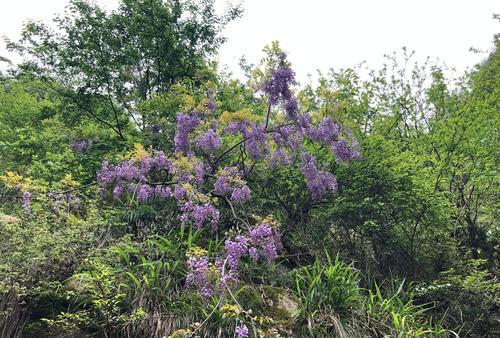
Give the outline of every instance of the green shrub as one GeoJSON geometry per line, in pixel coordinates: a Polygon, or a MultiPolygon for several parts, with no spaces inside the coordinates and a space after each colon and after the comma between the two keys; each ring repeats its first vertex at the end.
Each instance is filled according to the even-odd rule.
{"type": "Polygon", "coordinates": [[[470,336],[493,337],[500,335],[500,283],[497,277],[481,267],[487,264],[486,260],[474,259],[442,273],[438,279],[430,283],[424,284],[419,287],[416,294],[420,302],[428,302],[435,305],[431,312],[435,317],[442,318],[443,323],[446,327],[451,328],[461,336],[470,336]]]}

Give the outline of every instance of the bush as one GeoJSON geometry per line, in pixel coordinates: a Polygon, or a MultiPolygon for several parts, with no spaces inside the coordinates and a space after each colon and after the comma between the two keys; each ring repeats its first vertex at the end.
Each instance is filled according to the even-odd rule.
{"type": "Polygon", "coordinates": [[[454,330],[461,336],[497,337],[500,333],[500,296],[500,283],[497,277],[481,267],[488,262],[484,260],[476,260],[472,259],[463,264],[442,273],[440,277],[433,282],[421,285],[417,290],[416,297],[421,302],[428,302],[434,305],[432,311],[433,317],[442,318],[443,325],[454,330]]]}

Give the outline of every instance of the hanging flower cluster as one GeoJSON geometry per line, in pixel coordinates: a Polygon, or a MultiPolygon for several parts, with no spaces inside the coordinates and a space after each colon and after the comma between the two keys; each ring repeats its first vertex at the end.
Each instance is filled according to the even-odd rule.
{"type": "Polygon", "coordinates": [[[71,144],[71,148],[76,152],[79,153],[83,153],[88,151],[97,141],[96,139],[78,139],[80,140],[76,140],[71,144]]]}
{"type": "Polygon", "coordinates": [[[260,221],[260,224],[250,229],[245,233],[236,236],[225,241],[224,250],[222,255],[210,259],[204,249],[198,248],[191,248],[188,252],[188,272],[186,282],[186,286],[190,288],[196,289],[203,298],[207,299],[217,292],[223,292],[225,288],[229,286],[237,281],[239,265],[242,260],[256,263],[261,258],[270,264],[278,257],[277,252],[281,246],[277,229],[277,223],[272,219],[271,215],[260,221]]]}
{"type": "Polygon", "coordinates": [[[242,202],[246,201],[250,199],[250,189],[242,178],[242,173],[235,167],[227,167],[218,172],[218,177],[214,184],[214,190],[218,195],[225,196],[230,196],[230,200],[233,202],[242,202]]]}

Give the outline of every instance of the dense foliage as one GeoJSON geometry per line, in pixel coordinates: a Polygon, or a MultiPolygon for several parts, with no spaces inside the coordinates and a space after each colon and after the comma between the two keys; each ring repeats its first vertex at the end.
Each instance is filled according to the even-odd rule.
{"type": "Polygon", "coordinates": [[[9,41],[7,46],[25,55],[25,61],[0,76],[0,332],[1,337],[403,337],[496,336],[500,334],[498,188],[498,141],[500,89],[500,57],[498,35],[492,52],[482,64],[458,79],[447,79],[442,68],[428,63],[409,68],[413,57],[407,50],[387,57],[387,64],[364,80],[354,68],[322,74],[317,85],[298,86],[291,64],[277,42],[264,49],[265,56],[257,66],[243,65],[248,74],[246,84],[218,71],[212,57],[222,42],[221,28],[241,14],[239,8],[229,8],[223,16],[215,15],[213,0],[121,0],[118,10],[108,13],[89,1],[73,0],[64,15],[55,19],[55,31],[41,23],[27,23],[20,42],[9,41]]]}

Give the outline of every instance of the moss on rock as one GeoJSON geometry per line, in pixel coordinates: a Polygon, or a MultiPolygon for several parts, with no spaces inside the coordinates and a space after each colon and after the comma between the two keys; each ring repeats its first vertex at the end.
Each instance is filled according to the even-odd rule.
{"type": "Polygon", "coordinates": [[[287,289],[269,286],[258,286],[244,285],[237,291],[236,296],[245,309],[250,309],[255,313],[261,316],[272,318],[276,323],[284,325],[292,324],[300,313],[300,301],[289,291],[287,289]]]}

